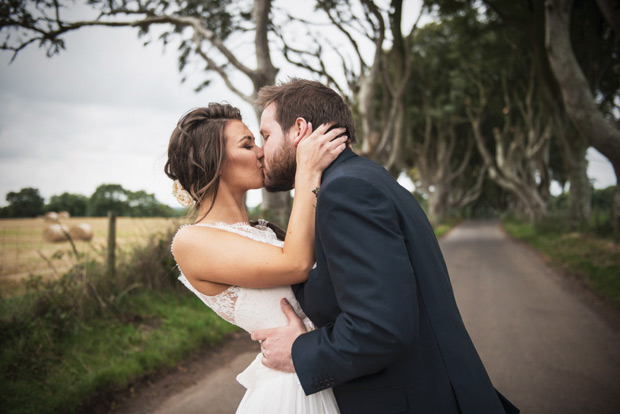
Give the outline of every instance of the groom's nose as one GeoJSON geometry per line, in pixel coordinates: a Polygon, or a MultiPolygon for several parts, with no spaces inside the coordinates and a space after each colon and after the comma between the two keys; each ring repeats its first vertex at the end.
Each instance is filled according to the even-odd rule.
{"type": "Polygon", "coordinates": [[[262,163],[263,163],[264,157],[264,150],[260,147],[256,146],[257,150],[257,154],[258,160],[262,163]]]}

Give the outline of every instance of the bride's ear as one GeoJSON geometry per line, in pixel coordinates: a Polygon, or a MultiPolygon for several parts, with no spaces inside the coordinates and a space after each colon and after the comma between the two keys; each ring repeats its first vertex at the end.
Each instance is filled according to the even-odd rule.
{"type": "Polygon", "coordinates": [[[307,121],[302,117],[298,117],[295,121],[293,128],[294,133],[293,136],[293,146],[297,146],[300,140],[306,136],[309,132],[308,131],[309,125],[307,121]]]}

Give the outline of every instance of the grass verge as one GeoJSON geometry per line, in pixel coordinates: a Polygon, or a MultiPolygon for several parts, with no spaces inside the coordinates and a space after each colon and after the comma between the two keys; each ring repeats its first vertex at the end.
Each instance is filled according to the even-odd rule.
{"type": "Polygon", "coordinates": [[[435,234],[438,239],[444,235],[460,223],[460,219],[454,218],[455,219],[450,219],[443,223],[438,225],[434,226],[433,227],[435,234]]]}
{"type": "Polygon", "coordinates": [[[163,367],[172,366],[189,354],[206,345],[211,346],[216,344],[235,328],[217,316],[188,292],[156,292],[146,290],[130,296],[120,305],[116,316],[106,316],[68,324],[60,334],[58,325],[50,323],[43,318],[31,322],[3,320],[2,352],[0,358],[0,386],[2,411],[13,413],[58,413],[73,412],[80,403],[97,391],[104,389],[121,389],[134,379],[163,367]]]}
{"type": "Polygon", "coordinates": [[[129,383],[159,369],[172,366],[200,348],[217,344],[235,328],[220,318],[177,281],[170,246],[174,230],[165,233],[153,235],[130,251],[119,251],[115,275],[110,274],[104,263],[74,249],[70,254],[75,265],[63,275],[53,281],[34,275],[25,282],[23,295],[0,298],[0,411],[11,413],[73,413],[81,403],[96,394],[123,389],[129,383]]]}
{"type": "Polygon", "coordinates": [[[555,231],[552,226],[548,228],[520,222],[514,219],[505,219],[502,223],[505,230],[512,236],[529,244],[546,255],[557,268],[575,275],[581,279],[587,286],[612,303],[616,308],[620,309],[620,247],[609,240],[596,237],[591,235],[576,233],[567,233],[555,231]]]}

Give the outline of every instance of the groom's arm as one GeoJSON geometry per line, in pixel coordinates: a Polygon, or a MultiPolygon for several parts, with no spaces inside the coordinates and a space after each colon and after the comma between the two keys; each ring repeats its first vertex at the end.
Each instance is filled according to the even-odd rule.
{"type": "Polygon", "coordinates": [[[403,235],[399,227],[399,219],[393,205],[381,191],[363,179],[351,177],[340,177],[322,188],[318,200],[317,225],[341,313],[333,324],[299,336],[293,344],[292,357],[295,369],[306,394],[310,394],[381,370],[406,352],[417,334],[418,320],[416,286],[403,235]]]}

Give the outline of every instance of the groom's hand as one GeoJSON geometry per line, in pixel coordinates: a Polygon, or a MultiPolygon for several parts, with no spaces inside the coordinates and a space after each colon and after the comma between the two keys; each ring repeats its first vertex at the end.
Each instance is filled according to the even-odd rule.
{"type": "Polygon", "coordinates": [[[298,336],[306,332],[306,328],[289,303],[286,299],[281,299],[281,305],[282,309],[289,322],[287,326],[256,331],[251,334],[252,340],[256,340],[261,343],[262,361],[263,365],[276,370],[287,372],[295,372],[291,356],[292,345],[298,336]]]}

